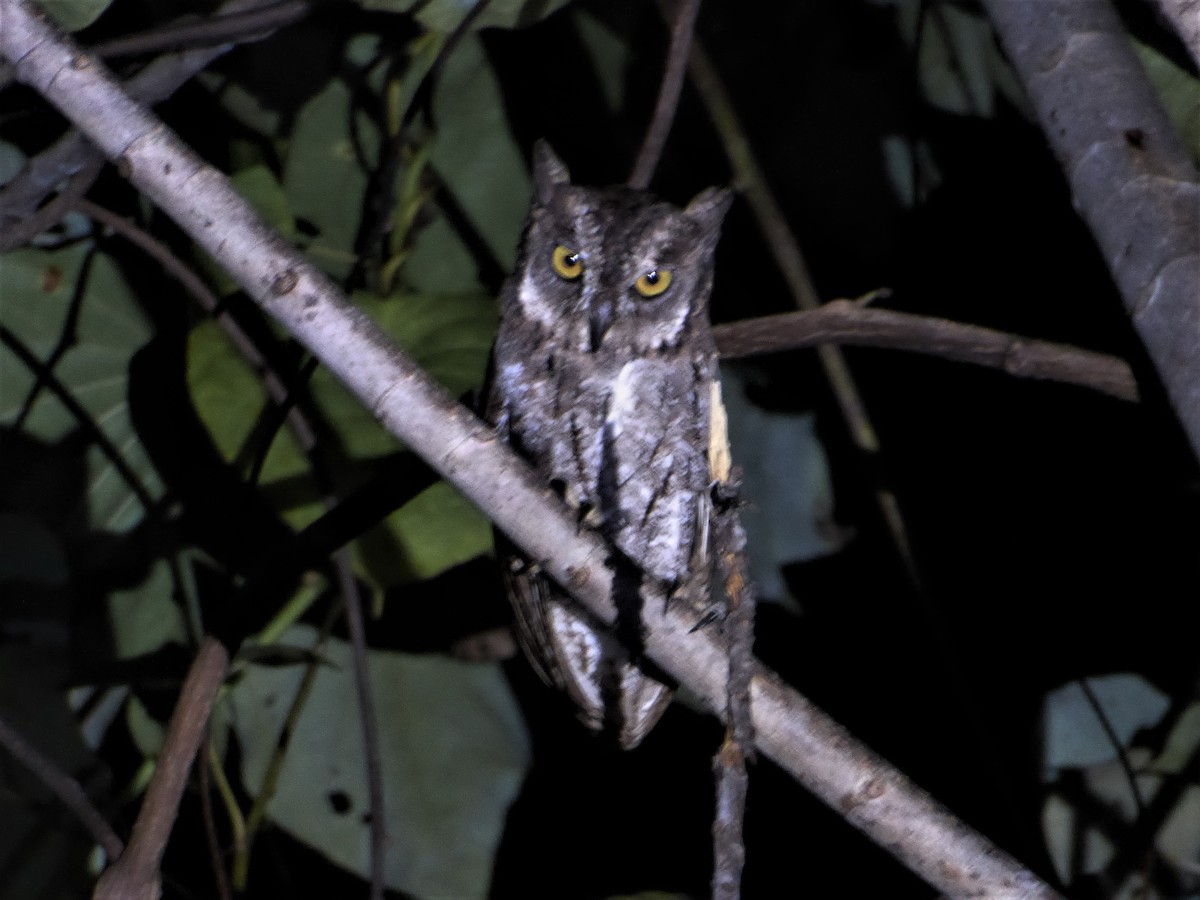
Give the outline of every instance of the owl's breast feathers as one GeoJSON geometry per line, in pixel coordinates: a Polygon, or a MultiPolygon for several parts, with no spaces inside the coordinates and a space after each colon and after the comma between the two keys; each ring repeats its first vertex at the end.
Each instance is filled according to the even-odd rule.
{"type": "Polygon", "coordinates": [[[622,361],[606,361],[589,354],[559,352],[551,362],[549,351],[502,359],[497,346],[497,392],[504,396],[504,418],[511,441],[528,457],[548,483],[562,486],[569,506],[599,511],[599,530],[653,578],[670,583],[684,578],[692,558],[700,518],[706,519],[710,476],[707,456],[711,381],[698,379],[692,361],[679,351],[622,361]]]}
{"type": "Polygon", "coordinates": [[[611,540],[652,578],[671,583],[684,581],[691,567],[697,533],[707,519],[708,476],[707,445],[710,394],[708,385],[697,385],[692,367],[679,358],[632,359],[619,369],[610,389],[603,428],[604,462],[613,472],[614,496],[600,497],[606,521],[617,526],[609,529],[611,540]]]}

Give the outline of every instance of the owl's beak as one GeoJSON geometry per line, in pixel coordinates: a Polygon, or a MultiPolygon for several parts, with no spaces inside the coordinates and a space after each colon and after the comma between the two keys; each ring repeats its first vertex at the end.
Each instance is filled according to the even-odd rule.
{"type": "Polygon", "coordinates": [[[589,340],[591,352],[597,351],[601,345],[605,336],[613,324],[614,310],[610,304],[605,303],[592,310],[589,316],[589,340]]]}

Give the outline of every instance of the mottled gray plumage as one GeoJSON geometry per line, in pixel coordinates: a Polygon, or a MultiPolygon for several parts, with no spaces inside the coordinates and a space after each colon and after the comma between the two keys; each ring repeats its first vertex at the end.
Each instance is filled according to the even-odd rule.
{"type": "Polygon", "coordinates": [[[601,627],[535,567],[514,558],[507,578],[522,641],[541,674],[571,694],[591,728],[612,728],[627,748],[639,743],[669,702],[671,690],[637,651],[641,603],[685,601],[706,609],[712,568],[708,551],[713,474],[708,457],[717,359],[706,311],[720,224],[730,200],[727,190],[705,190],[682,210],[634,189],[573,186],[565,167],[543,143],[535,149],[535,195],[517,268],[504,287],[488,414],[500,432],[564,498],[584,526],[601,532],[620,552],[613,559],[619,640],[601,627]]]}

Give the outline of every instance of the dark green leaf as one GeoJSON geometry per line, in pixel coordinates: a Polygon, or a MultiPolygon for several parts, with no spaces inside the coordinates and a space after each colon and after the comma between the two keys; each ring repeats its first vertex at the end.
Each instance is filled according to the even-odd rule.
{"type": "MultiPolygon", "coordinates": [[[[487,894],[494,854],[507,812],[529,765],[528,739],[520,715],[498,666],[466,663],[435,656],[370,651],[368,657],[372,680],[388,689],[376,691],[389,845],[385,870],[387,887],[423,898],[482,898],[487,894]]],[[[291,740],[281,780],[268,812],[277,824],[339,865],[366,877],[369,854],[364,756],[349,645],[332,639],[321,650],[333,664],[321,668],[291,740]]],[[[259,790],[302,673],[296,668],[250,666],[230,695],[234,727],[243,749],[243,779],[251,791],[259,790]]],[[[314,647],[315,629],[296,625],[284,640],[300,648],[314,647]]]]}

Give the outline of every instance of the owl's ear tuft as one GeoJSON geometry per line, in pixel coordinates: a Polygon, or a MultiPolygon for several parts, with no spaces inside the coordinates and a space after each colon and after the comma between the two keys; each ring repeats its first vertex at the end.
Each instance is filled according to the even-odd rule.
{"type": "Polygon", "coordinates": [[[733,194],[730,189],[710,187],[700,192],[684,209],[684,214],[695,222],[707,233],[719,232],[723,220],[733,200],[733,194]]]}
{"type": "Polygon", "coordinates": [[[540,139],[535,142],[533,150],[533,170],[536,201],[542,204],[548,204],[559,184],[570,184],[570,173],[564,163],[559,159],[546,141],[540,139]]]}

